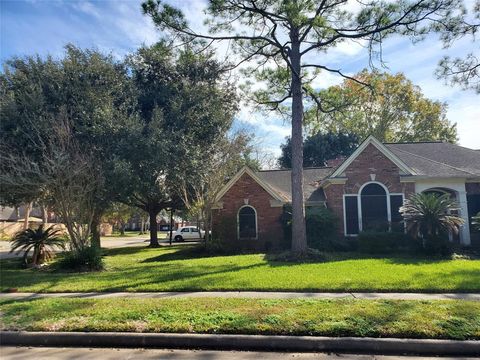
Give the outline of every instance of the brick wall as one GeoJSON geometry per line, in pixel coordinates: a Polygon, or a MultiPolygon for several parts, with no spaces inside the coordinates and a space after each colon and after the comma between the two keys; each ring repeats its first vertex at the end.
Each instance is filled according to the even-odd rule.
{"type": "Polygon", "coordinates": [[[344,229],[343,218],[343,194],[357,194],[361,186],[367,182],[372,181],[370,174],[375,174],[375,181],[381,182],[388,188],[389,192],[398,193],[403,193],[407,196],[414,192],[414,183],[401,183],[400,180],[399,168],[380,151],[374,145],[369,144],[365,149],[346,169],[345,174],[347,179],[345,184],[332,184],[324,189],[327,201],[327,207],[333,211],[340,220],[339,231],[343,234],[344,229]]]}
{"type": "Polygon", "coordinates": [[[213,215],[213,224],[214,228],[221,226],[222,221],[229,224],[228,229],[224,236],[226,236],[228,241],[232,241],[236,242],[235,247],[242,248],[251,248],[259,250],[263,250],[267,246],[274,247],[278,246],[283,239],[283,232],[280,220],[283,211],[283,207],[271,207],[270,200],[273,200],[272,196],[267,192],[254,180],[247,174],[243,174],[240,178],[225,194],[220,201],[223,202],[223,209],[214,210],[213,215]],[[237,218],[238,210],[246,204],[244,199],[248,199],[248,205],[254,207],[257,213],[258,240],[237,240],[237,218]]]}

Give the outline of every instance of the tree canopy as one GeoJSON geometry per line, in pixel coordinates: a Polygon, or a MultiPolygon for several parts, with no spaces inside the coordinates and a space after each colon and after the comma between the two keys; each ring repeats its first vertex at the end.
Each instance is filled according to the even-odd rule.
{"type": "MultiPolygon", "coordinates": [[[[303,167],[321,167],[326,166],[326,161],[340,157],[338,156],[345,157],[351,155],[358,145],[358,138],[356,135],[348,134],[322,133],[320,132],[313,135],[307,136],[304,142],[304,152],[303,167]]],[[[282,154],[278,160],[279,167],[288,169],[291,168],[291,139],[287,138],[285,143],[281,145],[282,154]]]]}
{"type": "Polygon", "coordinates": [[[306,125],[314,135],[317,131],[330,131],[336,133],[351,133],[357,135],[360,140],[364,139],[370,134],[385,142],[420,141],[434,141],[438,140],[456,142],[457,138],[456,124],[451,124],[446,117],[447,105],[441,102],[428,99],[423,94],[420,88],[416,86],[401,73],[391,74],[384,72],[363,70],[351,79],[345,79],[342,84],[320,91],[319,96],[326,99],[339,110],[327,113],[319,112],[315,109],[309,109],[306,118],[306,125]],[[360,83],[367,83],[370,87],[365,87],[360,83]]]}

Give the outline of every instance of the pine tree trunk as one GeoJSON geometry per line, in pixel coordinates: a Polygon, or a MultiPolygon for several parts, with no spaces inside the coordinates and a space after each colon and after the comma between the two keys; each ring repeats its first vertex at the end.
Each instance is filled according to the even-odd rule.
{"type": "Polygon", "coordinates": [[[160,211],[152,210],[150,212],[149,210],[150,224],[150,247],[159,247],[157,227],[157,216],[159,212],[160,211]]]}
{"type": "Polygon", "coordinates": [[[292,253],[301,254],[307,250],[305,214],[303,191],[303,110],[302,87],[300,60],[301,60],[300,51],[300,47],[298,31],[292,29],[290,36],[292,41],[292,45],[290,57],[293,70],[291,77],[292,103],[292,134],[291,138],[292,150],[292,170],[291,174],[292,190],[292,253]]]}

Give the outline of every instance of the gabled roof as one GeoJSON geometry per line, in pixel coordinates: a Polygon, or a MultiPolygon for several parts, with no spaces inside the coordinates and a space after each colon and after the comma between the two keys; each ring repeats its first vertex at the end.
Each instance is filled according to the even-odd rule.
{"type": "MultiPolygon", "coordinates": [[[[228,182],[216,198],[219,202],[223,196],[235,183],[245,173],[252,177],[255,181],[267,191],[273,198],[282,202],[290,202],[292,197],[291,192],[291,170],[265,170],[254,172],[250,169],[245,167],[228,182]]],[[[304,168],[304,197],[306,202],[321,202],[325,201],[325,197],[323,189],[319,188],[318,183],[332,172],[332,167],[326,167],[322,168],[304,168]]]]}
{"type": "Polygon", "coordinates": [[[330,175],[330,178],[338,177],[342,177],[344,172],[348,167],[365,149],[370,144],[374,146],[390,160],[406,175],[416,175],[414,169],[409,166],[399,157],[373,136],[371,135],[366,138],[354,152],[330,175]]]}
{"type": "MultiPolygon", "coordinates": [[[[304,180],[304,198],[306,202],[320,202],[325,201],[325,196],[322,189],[318,187],[319,182],[329,175],[334,169],[330,167],[322,167],[320,168],[304,168],[303,172],[304,180]]],[[[287,197],[288,201],[291,201],[291,170],[287,169],[288,170],[265,170],[256,172],[257,175],[287,197]]]]}
{"type": "Polygon", "coordinates": [[[413,143],[390,143],[384,144],[388,149],[416,171],[417,175],[421,175],[431,177],[476,177],[480,176],[480,151],[467,148],[458,145],[445,142],[417,142],[413,143]]]}
{"type": "Polygon", "coordinates": [[[286,196],[279,191],[278,189],[274,189],[271,185],[264,181],[254,172],[249,168],[245,166],[227,183],[217,196],[216,201],[220,201],[227,191],[240,179],[242,175],[246,174],[252,178],[255,181],[268,193],[275,199],[279,201],[284,202],[288,200],[286,196]]]}

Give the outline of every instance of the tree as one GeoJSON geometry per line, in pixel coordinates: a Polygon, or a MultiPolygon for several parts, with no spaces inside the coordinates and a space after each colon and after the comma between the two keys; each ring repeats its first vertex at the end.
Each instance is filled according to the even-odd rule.
{"type": "MultiPolygon", "coordinates": [[[[326,161],[337,158],[339,156],[347,157],[347,156],[351,155],[358,145],[358,137],[355,135],[345,134],[323,133],[319,132],[309,136],[304,140],[303,149],[303,167],[321,167],[326,166],[326,161]]],[[[291,158],[291,139],[287,137],[286,143],[281,145],[282,154],[278,161],[281,168],[290,169],[292,165],[291,158]]]]}
{"type": "Polygon", "coordinates": [[[317,112],[315,108],[310,110],[306,118],[306,123],[313,133],[321,130],[337,133],[346,132],[356,134],[359,139],[364,139],[371,134],[381,141],[390,142],[415,141],[428,141],[439,140],[453,142],[457,140],[456,124],[450,124],[446,116],[447,105],[443,103],[425,98],[420,88],[416,86],[401,73],[393,75],[376,71],[363,70],[355,76],[355,80],[347,79],[340,85],[321,91],[320,95],[341,110],[328,113],[317,112]],[[361,83],[369,83],[369,88],[364,87],[361,83]]]}
{"type": "Polygon", "coordinates": [[[53,250],[55,247],[63,249],[66,241],[60,236],[60,230],[55,230],[53,225],[47,228],[42,224],[36,229],[26,229],[15,234],[11,241],[12,243],[10,253],[17,251],[18,254],[23,251],[23,259],[26,266],[27,264],[27,258],[30,251],[33,251],[32,258],[32,265],[37,266],[47,261],[53,257],[53,250]]]}
{"type": "Polygon", "coordinates": [[[150,246],[159,246],[157,234],[157,216],[161,210],[168,208],[181,208],[183,204],[178,192],[177,174],[185,170],[192,174],[199,172],[204,165],[200,160],[203,153],[209,149],[219,136],[226,133],[231,126],[236,108],[236,98],[235,89],[224,78],[220,66],[211,53],[196,54],[195,47],[176,49],[162,42],[152,47],[140,48],[138,52],[129,58],[129,67],[136,91],[137,103],[137,116],[132,117],[130,129],[118,145],[116,173],[115,178],[120,180],[117,199],[120,201],[148,212],[150,220],[150,246]]]}
{"type": "Polygon", "coordinates": [[[375,50],[380,49],[384,39],[394,33],[415,37],[423,35],[431,29],[431,23],[456,19],[461,15],[461,2],[446,0],[427,0],[390,2],[386,1],[364,1],[356,3],[361,10],[355,12],[346,6],[346,1],[310,0],[210,0],[206,9],[208,33],[200,33],[190,28],[182,12],[161,0],[147,0],[142,4],[144,13],[148,14],[160,29],[187,43],[193,40],[204,40],[207,48],[215,41],[229,41],[237,54],[240,63],[256,61],[256,66],[251,72],[266,83],[265,90],[256,93],[256,99],[273,110],[279,109],[279,105],[291,97],[292,145],[292,232],[296,235],[292,244],[292,251],[299,255],[307,250],[303,188],[303,125],[304,97],[311,99],[323,111],[329,111],[327,104],[312,91],[311,81],[316,75],[318,70],[329,71],[348,78],[341,70],[332,68],[322,61],[321,54],[345,41],[365,41],[371,55],[375,55],[375,50]]]}
{"type": "MultiPolygon", "coordinates": [[[[446,80],[444,81],[453,85],[459,85],[464,90],[471,89],[480,95],[480,57],[473,52],[470,52],[463,57],[459,56],[452,57],[448,56],[444,56],[440,61],[437,68],[436,73],[437,78],[446,80]]],[[[475,36],[480,27],[480,1],[476,0],[473,4],[471,15],[471,19],[467,19],[459,22],[441,22],[437,23],[436,28],[439,32],[445,48],[449,48],[456,40],[469,35],[475,43],[475,36]]]]}
{"type": "Polygon", "coordinates": [[[241,131],[232,135],[223,134],[222,137],[213,142],[209,148],[202,152],[202,157],[201,161],[203,166],[199,167],[197,171],[191,172],[189,168],[183,168],[183,172],[178,172],[178,188],[179,194],[188,211],[196,215],[203,220],[204,226],[205,234],[210,234],[212,218],[212,209],[216,202],[219,193],[227,182],[240,170],[246,165],[254,170],[259,170],[259,163],[249,157],[253,149],[251,143],[253,136],[241,131]]]}
{"type": "MultiPolygon", "coordinates": [[[[134,108],[131,101],[128,77],[124,64],[115,60],[112,56],[103,54],[95,50],[83,50],[71,45],[66,45],[64,56],[57,60],[48,57],[44,59],[38,56],[11,59],[6,62],[4,72],[0,76],[1,90],[0,94],[2,120],[0,133],[2,149],[2,154],[21,158],[28,163],[38,166],[40,174],[50,173],[51,165],[42,161],[52,161],[53,154],[49,153],[46,158],[44,139],[48,139],[52,129],[61,128],[67,123],[69,131],[68,141],[76,146],[82,161],[89,161],[88,170],[95,182],[93,211],[91,229],[93,246],[100,247],[99,223],[101,215],[108,206],[114,177],[110,174],[113,167],[113,149],[118,133],[134,108]]],[[[54,202],[58,200],[48,193],[49,187],[19,186],[1,189],[1,198],[4,203],[26,202],[36,200],[44,202],[48,199],[54,202]]],[[[7,174],[10,170],[4,166],[3,169],[7,174]]]]}
{"type": "Polygon", "coordinates": [[[426,240],[451,232],[457,234],[461,225],[465,222],[462,218],[454,214],[461,209],[455,200],[451,199],[450,194],[444,194],[440,195],[433,193],[418,193],[405,200],[403,205],[399,210],[407,226],[407,230],[416,238],[419,234],[424,240],[424,245],[426,240]]]}
{"type": "Polygon", "coordinates": [[[121,203],[113,202],[103,216],[103,219],[119,230],[121,235],[125,235],[125,227],[127,223],[135,214],[135,209],[131,207],[121,203]]]}

